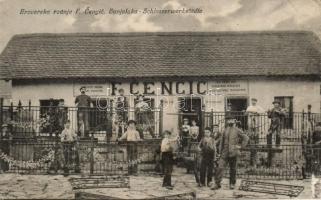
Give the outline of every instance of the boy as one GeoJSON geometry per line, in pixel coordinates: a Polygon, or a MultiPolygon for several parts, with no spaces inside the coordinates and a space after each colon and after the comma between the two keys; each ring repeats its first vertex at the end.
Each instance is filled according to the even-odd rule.
{"type": "Polygon", "coordinates": [[[176,142],[176,139],[170,139],[171,133],[170,131],[166,130],[163,132],[164,137],[161,143],[161,152],[163,167],[164,174],[163,183],[162,187],[166,187],[168,189],[173,189],[173,187],[171,183],[171,176],[172,174],[174,161],[173,156],[173,142],[176,142]]]}
{"type": "Polygon", "coordinates": [[[200,178],[200,186],[206,186],[205,183],[205,178],[207,174],[207,186],[209,186],[212,181],[213,173],[213,167],[215,156],[216,149],[215,144],[216,146],[215,141],[213,137],[211,137],[211,129],[208,127],[206,127],[204,132],[204,136],[201,140],[199,144],[199,149],[201,152],[202,157],[201,161],[200,178]]]}
{"type": "Polygon", "coordinates": [[[199,132],[199,126],[197,126],[197,123],[195,119],[193,119],[192,122],[192,126],[190,126],[189,136],[188,141],[188,155],[192,154],[191,153],[192,146],[194,146],[194,148],[198,142],[199,132]],[[195,143],[195,146],[194,145],[195,143]]]}
{"type": "Polygon", "coordinates": [[[132,120],[129,120],[128,123],[128,127],[126,132],[119,138],[120,140],[133,141],[139,141],[141,140],[139,132],[136,129],[136,121],[132,120]]]}
{"type": "Polygon", "coordinates": [[[65,175],[68,175],[69,173],[69,167],[72,163],[72,159],[73,147],[76,147],[75,156],[75,160],[76,164],[75,168],[75,172],[78,173],[80,172],[79,165],[79,157],[77,149],[77,141],[78,137],[75,131],[75,130],[70,127],[70,122],[69,120],[65,123],[65,127],[60,136],[63,148],[64,160],[65,158],[64,167],[64,171],[65,175]]]}
{"type": "MultiPolygon", "coordinates": [[[[137,160],[137,155],[138,153],[137,146],[136,142],[141,140],[139,132],[136,129],[136,121],[132,120],[129,120],[128,122],[128,126],[127,131],[118,139],[121,140],[125,140],[128,142],[127,145],[128,162],[129,164],[132,160],[133,161],[137,160]]],[[[137,172],[137,164],[133,165],[129,165],[128,169],[128,173],[131,174],[136,174],[137,172]]]]}
{"type": "Polygon", "coordinates": [[[190,128],[190,133],[191,141],[193,142],[197,142],[199,134],[199,126],[197,126],[197,123],[195,119],[193,119],[192,122],[192,126],[190,128]]]}
{"type": "Polygon", "coordinates": [[[217,154],[221,153],[219,152],[219,148],[222,136],[222,134],[219,130],[219,126],[218,124],[214,124],[213,126],[213,130],[212,137],[214,138],[216,145],[216,154],[217,154]]]}

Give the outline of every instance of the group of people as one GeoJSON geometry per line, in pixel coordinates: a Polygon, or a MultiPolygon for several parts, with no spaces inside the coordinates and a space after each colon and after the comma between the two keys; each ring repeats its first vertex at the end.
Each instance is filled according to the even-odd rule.
{"type": "MultiPolygon", "coordinates": [[[[221,188],[221,183],[225,168],[228,165],[230,169],[230,189],[234,189],[236,182],[236,169],[237,159],[240,155],[240,149],[246,146],[249,139],[247,135],[243,133],[243,131],[236,126],[236,119],[232,117],[227,119],[227,126],[221,135],[218,131],[218,126],[214,126],[214,135],[210,127],[205,127],[203,138],[202,136],[198,144],[198,150],[201,156],[200,178],[198,183],[200,187],[209,186],[207,187],[213,186],[212,189],[216,190],[221,188]],[[215,167],[214,180],[215,178],[215,184],[211,184],[213,183],[214,160],[218,162],[218,166],[215,167]]],[[[179,137],[171,138],[171,131],[164,131],[164,138],[161,144],[161,149],[164,173],[163,186],[169,189],[172,189],[171,178],[174,160],[173,159],[175,146],[180,139],[179,137]]]]}

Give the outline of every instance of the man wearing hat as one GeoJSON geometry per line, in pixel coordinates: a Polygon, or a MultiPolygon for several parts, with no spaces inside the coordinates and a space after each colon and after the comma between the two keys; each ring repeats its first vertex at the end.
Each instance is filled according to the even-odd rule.
{"type": "Polygon", "coordinates": [[[221,183],[225,168],[225,167],[228,163],[230,170],[230,177],[229,179],[230,189],[234,189],[236,182],[236,171],[237,159],[240,155],[240,149],[245,147],[247,144],[249,139],[248,136],[243,133],[243,131],[236,127],[236,121],[235,117],[229,117],[227,120],[227,126],[224,132],[223,131],[222,140],[221,138],[219,153],[220,151],[220,158],[218,162],[218,167],[215,173],[215,186],[211,189],[216,190],[220,188],[221,188],[221,183]]]}
{"type": "Polygon", "coordinates": [[[271,103],[275,106],[271,109],[269,109],[267,113],[269,118],[271,119],[271,123],[267,137],[267,143],[270,147],[272,144],[272,137],[274,133],[276,136],[276,146],[279,147],[281,142],[281,138],[280,134],[281,130],[281,119],[286,116],[286,110],[281,108],[280,103],[280,102],[276,100],[271,103]]]}
{"type": "Polygon", "coordinates": [[[83,85],[80,89],[81,94],[75,98],[75,103],[78,108],[77,116],[78,118],[78,131],[82,132],[81,133],[81,136],[84,136],[88,134],[89,128],[89,109],[91,105],[92,102],[90,97],[84,93],[86,93],[86,87],[84,86],[83,85]]]}
{"type": "MultiPolygon", "coordinates": [[[[250,144],[252,144],[254,145],[259,143],[259,135],[261,123],[260,115],[264,113],[264,109],[257,105],[257,101],[259,101],[255,98],[252,98],[251,101],[251,105],[247,107],[246,114],[248,117],[248,127],[250,140],[250,144]]],[[[256,160],[257,158],[255,149],[252,149],[251,152],[250,160],[250,164],[253,166],[256,166],[256,160]]]]}

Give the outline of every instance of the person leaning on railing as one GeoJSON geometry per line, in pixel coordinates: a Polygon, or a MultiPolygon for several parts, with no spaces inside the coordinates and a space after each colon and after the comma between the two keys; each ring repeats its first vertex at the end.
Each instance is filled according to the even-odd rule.
{"type": "Polygon", "coordinates": [[[269,133],[267,135],[267,143],[271,148],[272,144],[272,137],[274,133],[276,136],[276,141],[275,139],[276,147],[279,147],[281,143],[281,126],[282,118],[286,116],[287,112],[286,109],[280,107],[280,102],[278,101],[273,101],[272,103],[274,107],[273,108],[268,110],[267,112],[268,116],[271,120],[271,124],[269,129],[269,133]]]}
{"type": "Polygon", "coordinates": [[[65,123],[65,127],[60,136],[62,145],[65,162],[64,163],[64,174],[67,175],[69,174],[69,168],[73,161],[72,160],[73,156],[72,158],[73,153],[75,153],[75,171],[76,173],[80,173],[79,163],[78,146],[78,137],[75,131],[75,130],[70,127],[70,122],[69,120],[65,123]],[[74,151],[73,152],[73,147],[76,150],[74,151]]]}

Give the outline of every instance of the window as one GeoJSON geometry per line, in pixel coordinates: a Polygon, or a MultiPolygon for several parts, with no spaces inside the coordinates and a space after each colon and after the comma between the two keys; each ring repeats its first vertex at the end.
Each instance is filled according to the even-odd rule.
{"type": "Polygon", "coordinates": [[[49,109],[50,106],[55,107],[53,106],[58,106],[59,102],[59,99],[48,99],[44,100],[40,100],[40,115],[43,115],[48,113],[49,109]]]}
{"type": "Polygon", "coordinates": [[[93,131],[104,131],[111,132],[111,121],[110,104],[110,100],[108,99],[92,99],[93,108],[90,108],[89,111],[89,122],[90,130],[93,131]]]}
{"type": "Polygon", "coordinates": [[[50,134],[59,132],[63,129],[65,121],[68,119],[68,109],[66,108],[61,108],[63,107],[58,108],[60,102],[64,104],[64,99],[46,99],[44,100],[40,100],[40,132],[43,133],[50,133],[50,134]]]}
{"type": "Polygon", "coordinates": [[[137,123],[137,128],[140,134],[141,138],[145,138],[146,139],[155,137],[154,132],[155,134],[155,122],[154,111],[153,111],[155,107],[155,100],[152,98],[147,97],[140,100],[136,99],[135,98],[134,104],[135,102],[135,119],[137,123]]]}
{"type": "Polygon", "coordinates": [[[282,121],[282,127],[286,129],[292,129],[293,127],[293,97],[287,96],[282,96],[278,97],[275,97],[274,99],[280,102],[280,106],[288,111],[288,115],[286,115],[282,121]]]}

